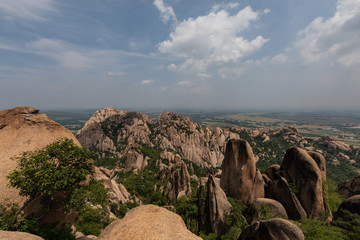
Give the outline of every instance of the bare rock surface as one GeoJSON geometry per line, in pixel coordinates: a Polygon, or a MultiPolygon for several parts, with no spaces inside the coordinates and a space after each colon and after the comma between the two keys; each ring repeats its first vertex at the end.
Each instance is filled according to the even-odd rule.
{"type": "Polygon", "coordinates": [[[17,240],[21,239],[22,240],[42,240],[44,239],[40,237],[29,233],[22,232],[2,231],[0,229],[0,240],[17,240]]]}
{"type": "Polygon", "coordinates": [[[111,179],[112,174],[111,171],[102,167],[95,167],[94,175],[93,175],[96,180],[98,180],[103,181],[103,185],[108,189],[109,201],[116,204],[123,203],[130,201],[131,201],[130,197],[132,197],[130,195],[124,186],[120,183],[120,184],[116,182],[116,179],[112,178],[111,179]]]}
{"type": "Polygon", "coordinates": [[[201,240],[201,238],[190,232],[186,227],[184,222],[180,216],[172,212],[160,207],[152,205],[143,205],[133,209],[127,213],[123,219],[114,221],[103,231],[99,237],[99,240],[151,240],[166,240],[170,239],[179,240],[201,240]]]}
{"type": "Polygon", "coordinates": [[[209,208],[209,216],[212,229],[215,234],[220,235],[225,233],[228,229],[226,222],[226,216],[231,213],[232,209],[231,205],[228,201],[225,192],[221,188],[219,179],[214,177],[211,174],[208,179],[208,186],[209,208]]]}
{"type": "Polygon", "coordinates": [[[288,148],[281,166],[281,170],[289,182],[293,183],[299,192],[299,199],[306,212],[309,218],[315,214],[325,212],[322,183],[322,173],[314,159],[304,150],[296,147],[288,148]]]}
{"type": "Polygon", "coordinates": [[[17,189],[7,187],[8,181],[6,178],[10,171],[16,168],[18,163],[13,157],[18,156],[26,151],[32,151],[43,148],[47,145],[61,138],[68,138],[73,140],[75,144],[80,145],[80,144],[71,132],[61,125],[51,119],[45,114],[39,114],[39,110],[29,107],[19,107],[0,111],[0,200],[8,199],[12,202],[17,202],[21,205],[25,200],[24,198],[19,196],[17,189]]]}
{"type": "Polygon", "coordinates": [[[221,187],[226,190],[229,196],[233,197],[242,201],[242,203],[247,205],[251,204],[255,197],[253,193],[255,179],[257,176],[254,157],[253,152],[249,144],[244,140],[235,140],[233,139],[227,142],[223,170],[221,177],[221,187]]]}
{"type": "Polygon", "coordinates": [[[104,108],[96,112],[76,135],[82,145],[89,150],[99,151],[102,156],[113,156],[124,159],[124,164],[127,169],[134,168],[141,170],[146,166],[146,159],[139,150],[142,143],[165,151],[169,150],[178,152],[182,158],[186,159],[201,166],[210,167],[208,166],[216,167],[221,166],[224,156],[223,152],[225,147],[226,141],[231,138],[240,138],[240,135],[229,129],[216,128],[212,130],[203,127],[187,117],[180,116],[173,113],[165,112],[159,115],[157,121],[153,122],[149,116],[139,112],[132,112],[124,111],[113,108],[104,108]]]}
{"type": "Polygon", "coordinates": [[[287,220],[279,218],[275,218],[270,220],[264,221],[260,221],[256,222],[249,226],[244,229],[241,234],[239,240],[281,240],[305,240],[304,234],[302,233],[301,229],[291,222],[287,220]]]}

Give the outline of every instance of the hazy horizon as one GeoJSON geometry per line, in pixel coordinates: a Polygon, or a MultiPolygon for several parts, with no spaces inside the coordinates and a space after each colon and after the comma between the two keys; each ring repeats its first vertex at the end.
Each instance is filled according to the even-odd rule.
{"type": "Polygon", "coordinates": [[[360,0],[310,0],[298,1],[276,0],[265,1],[259,0],[226,1],[210,0],[126,0],[118,1],[110,0],[100,1],[94,0],[64,1],[46,0],[15,0],[0,2],[0,110],[19,106],[32,106],[41,110],[101,108],[108,106],[123,109],[192,109],[249,111],[254,110],[277,111],[359,111],[360,93],[360,0]]]}

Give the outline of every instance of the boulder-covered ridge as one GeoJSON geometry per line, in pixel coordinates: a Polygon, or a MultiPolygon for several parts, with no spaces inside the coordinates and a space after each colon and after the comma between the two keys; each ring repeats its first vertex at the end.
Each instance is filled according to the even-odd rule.
{"type": "Polygon", "coordinates": [[[13,202],[18,202],[19,204],[25,200],[18,195],[18,190],[13,188],[8,187],[8,181],[6,178],[10,171],[16,168],[18,162],[13,158],[27,151],[32,151],[43,148],[47,145],[61,138],[68,138],[73,140],[75,144],[80,145],[78,141],[70,131],[58,123],[54,121],[45,114],[40,114],[38,109],[31,107],[18,107],[0,111],[0,199],[8,199],[13,202]]]}
{"type": "Polygon", "coordinates": [[[90,150],[98,152],[100,158],[109,158],[118,159],[119,164],[129,170],[134,168],[140,170],[144,169],[149,160],[142,149],[146,147],[159,150],[168,161],[178,158],[189,161],[203,167],[220,167],[224,161],[226,143],[231,139],[245,139],[253,149],[254,159],[259,169],[264,169],[273,164],[280,164],[288,148],[295,146],[314,152],[321,153],[327,160],[326,165],[328,177],[337,182],[357,176],[360,171],[360,149],[335,140],[329,137],[324,137],[317,139],[310,139],[302,137],[294,127],[288,127],[277,129],[255,129],[251,130],[238,127],[208,129],[188,118],[169,112],[165,112],[159,115],[157,120],[153,121],[149,116],[140,112],[132,112],[111,108],[105,108],[95,112],[76,136],[82,146],[90,150]],[[339,165],[342,170],[339,175],[339,165]]]}
{"type": "Polygon", "coordinates": [[[98,151],[102,157],[112,156],[124,160],[124,164],[132,167],[141,170],[146,166],[146,159],[139,150],[144,145],[163,150],[170,153],[177,152],[185,159],[204,167],[220,167],[224,156],[224,150],[226,141],[232,138],[240,138],[239,134],[229,129],[216,128],[212,130],[203,127],[187,117],[182,117],[173,113],[165,112],[159,115],[157,121],[153,122],[149,116],[139,112],[133,112],[123,111],[113,108],[105,108],[96,112],[76,135],[80,143],[86,148],[90,150],[98,151]]]}

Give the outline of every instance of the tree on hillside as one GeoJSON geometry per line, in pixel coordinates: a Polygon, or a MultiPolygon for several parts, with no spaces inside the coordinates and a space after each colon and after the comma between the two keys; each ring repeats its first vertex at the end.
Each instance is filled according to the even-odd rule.
{"type": "Polygon", "coordinates": [[[52,202],[61,201],[61,205],[67,210],[80,210],[84,205],[86,201],[92,201],[99,204],[106,202],[107,193],[104,188],[96,188],[102,192],[102,194],[90,192],[95,188],[91,186],[98,183],[94,180],[90,181],[90,185],[85,185],[84,182],[89,174],[93,174],[93,163],[92,159],[93,154],[74,144],[72,140],[65,138],[50,144],[43,149],[30,152],[24,152],[21,156],[16,158],[18,161],[18,168],[12,171],[7,177],[9,180],[9,185],[20,190],[20,195],[28,197],[28,199],[15,215],[13,221],[16,222],[18,214],[32,201],[36,198],[41,197],[43,204],[49,204],[52,202]]]}

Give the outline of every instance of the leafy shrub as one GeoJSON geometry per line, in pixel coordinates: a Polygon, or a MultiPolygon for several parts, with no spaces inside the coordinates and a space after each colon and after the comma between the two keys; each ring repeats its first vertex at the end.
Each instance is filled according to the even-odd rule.
{"type": "Polygon", "coordinates": [[[344,240],[349,239],[346,233],[347,232],[340,228],[324,222],[310,219],[303,219],[298,222],[295,222],[303,232],[306,240],[318,240],[329,239],[344,240]]]}
{"type": "Polygon", "coordinates": [[[328,192],[328,199],[329,199],[328,203],[330,208],[333,213],[336,212],[341,203],[345,200],[341,195],[337,193],[337,187],[333,180],[327,179],[326,184],[327,184],[328,192]]]}
{"type": "Polygon", "coordinates": [[[81,211],[76,220],[74,226],[75,224],[76,229],[86,235],[93,235],[98,236],[103,228],[107,226],[110,222],[109,215],[106,210],[101,208],[99,209],[95,209],[92,207],[88,205],[86,205],[83,211],[81,211]]]}

